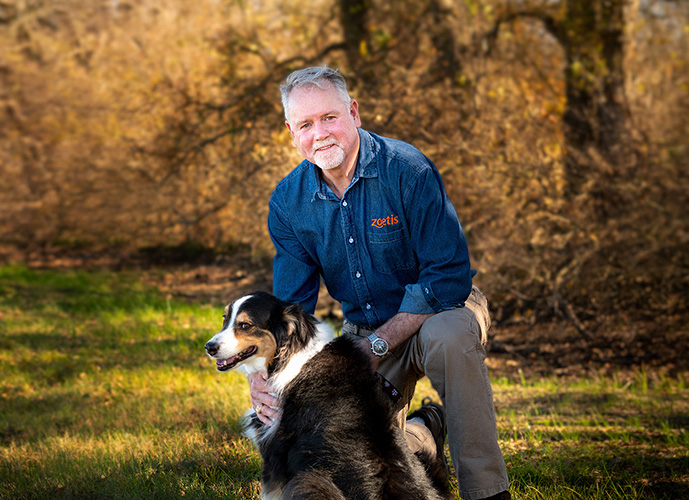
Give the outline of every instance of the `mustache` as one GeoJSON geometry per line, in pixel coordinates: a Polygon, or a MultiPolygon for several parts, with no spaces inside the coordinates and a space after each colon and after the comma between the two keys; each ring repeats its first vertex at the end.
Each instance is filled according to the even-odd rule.
{"type": "Polygon", "coordinates": [[[339,143],[336,141],[329,141],[331,142],[320,144],[314,145],[313,150],[314,154],[320,150],[334,145],[335,146],[339,146],[339,143]]]}

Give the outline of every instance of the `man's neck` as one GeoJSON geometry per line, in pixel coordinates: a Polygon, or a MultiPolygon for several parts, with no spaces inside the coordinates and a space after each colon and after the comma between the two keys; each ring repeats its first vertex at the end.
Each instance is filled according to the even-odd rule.
{"type": "Polygon", "coordinates": [[[321,174],[324,181],[337,197],[341,199],[354,176],[356,169],[360,144],[357,144],[356,152],[349,161],[335,168],[327,170],[320,169],[321,174]]]}
{"type": "Polygon", "coordinates": [[[343,195],[353,178],[355,166],[347,170],[341,170],[340,167],[330,170],[321,170],[322,177],[327,186],[328,186],[339,199],[342,199],[343,195]]]}

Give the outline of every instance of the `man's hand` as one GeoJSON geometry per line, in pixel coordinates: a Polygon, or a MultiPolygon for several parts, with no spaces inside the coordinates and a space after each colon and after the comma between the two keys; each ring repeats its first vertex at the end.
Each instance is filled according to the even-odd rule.
{"type": "Polygon", "coordinates": [[[269,375],[264,371],[251,374],[248,378],[249,382],[252,406],[256,412],[259,419],[266,425],[271,426],[275,424],[279,419],[281,412],[278,406],[278,399],[272,393],[272,389],[267,381],[269,375]]]}
{"type": "Polygon", "coordinates": [[[373,354],[370,342],[367,338],[363,337],[359,343],[358,346],[361,350],[366,355],[368,359],[373,373],[377,371],[381,358],[373,354]]]}

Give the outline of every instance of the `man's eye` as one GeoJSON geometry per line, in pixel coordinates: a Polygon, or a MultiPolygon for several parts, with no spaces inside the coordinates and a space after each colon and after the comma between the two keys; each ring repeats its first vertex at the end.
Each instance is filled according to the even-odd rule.
{"type": "Polygon", "coordinates": [[[304,130],[310,127],[310,124],[306,123],[307,124],[303,124],[300,128],[302,130],[304,130]]]}

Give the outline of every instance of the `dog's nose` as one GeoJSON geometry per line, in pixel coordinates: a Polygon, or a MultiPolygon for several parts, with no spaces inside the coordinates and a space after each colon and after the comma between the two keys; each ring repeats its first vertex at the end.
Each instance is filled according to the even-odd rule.
{"type": "Polygon", "coordinates": [[[212,356],[216,354],[218,351],[218,345],[217,343],[213,341],[209,341],[209,342],[205,344],[205,348],[208,354],[212,356]]]}

